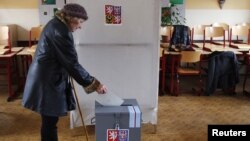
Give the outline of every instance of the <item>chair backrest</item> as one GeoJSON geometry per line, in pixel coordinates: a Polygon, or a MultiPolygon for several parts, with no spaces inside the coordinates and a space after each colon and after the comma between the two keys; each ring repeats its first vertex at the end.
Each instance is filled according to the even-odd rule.
{"type": "Polygon", "coordinates": [[[250,23],[243,22],[243,23],[238,24],[236,25],[245,26],[250,26],[250,23]]]}
{"type": "Polygon", "coordinates": [[[161,46],[160,49],[159,56],[162,57],[164,53],[164,50],[161,46]]]}
{"type": "MultiPolygon", "coordinates": [[[[223,27],[206,27],[205,30],[205,39],[210,38],[210,43],[214,43],[213,40],[213,38],[222,37],[223,37],[223,47],[225,47],[225,31],[223,27]]],[[[203,46],[204,48],[205,46],[205,41],[204,39],[203,46]]]]}
{"type": "Polygon", "coordinates": [[[192,26],[191,37],[191,44],[195,43],[194,42],[195,35],[196,36],[201,36],[203,41],[204,40],[206,39],[204,39],[205,37],[204,33],[205,35],[205,28],[209,26],[207,25],[197,25],[193,27],[192,26]]]}
{"type": "Polygon", "coordinates": [[[164,26],[166,27],[161,27],[161,32],[160,30],[162,38],[164,38],[163,41],[166,42],[170,42],[170,40],[172,36],[173,32],[173,28],[175,27],[172,26],[164,26]]]}
{"type": "Polygon", "coordinates": [[[225,31],[229,31],[229,25],[225,23],[213,23],[212,26],[215,27],[223,27],[225,31]]]}
{"type": "Polygon", "coordinates": [[[199,51],[181,51],[181,58],[180,62],[183,63],[195,63],[200,61],[201,53],[203,52],[199,51]]]}
{"type": "Polygon", "coordinates": [[[224,29],[228,34],[227,33],[228,39],[229,41],[230,32],[230,28],[228,24],[226,23],[213,23],[212,26],[215,27],[223,27],[224,29]]]}
{"type": "Polygon", "coordinates": [[[205,30],[205,37],[211,37],[209,38],[213,37],[211,38],[216,37],[225,37],[225,31],[223,27],[206,27],[205,30]]]}
{"type": "Polygon", "coordinates": [[[238,36],[243,36],[248,37],[249,35],[250,26],[240,26],[242,27],[238,28],[238,36]]]}
{"type": "Polygon", "coordinates": [[[30,34],[29,38],[30,36],[29,44],[30,48],[32,46],[32,42],[37,41],[39,40],[41,32],[42,32],[43,28],[43,26],[39,26],[37,27],[32,27],[29,33],[30,33],[30,34]]]}
{"type": "Polygon", "coordinates": [[[9,27],[7,26],[0,26],[0,45],[3,46],[9,46],[10,47],[11,46],[10,42],[9,27]]]}
{"type": "Polygon", "coordinates": [[[209,27],[206,25],[196,25],[198,26],[194,26],[192,29],[192,33],[196,35],[203,35],[204,33],[205,27],[209,27]]]}
{"type": "Polygon", "coordinates": [[[237,38],[238,41],[238,37],[245,38],[248,40],[248,45],[250,42],[250,26],[235,25],[237,26],[232,26],[230,34],[230,44],[231,44],[233,36],[236,36],[237,38]]]}
{"type": "Polygon", "coordinates": [[[241,29],[241,26],[239,25],[235,25],[237,26],[232,26],[230,30],[231,30],[230,33],[230,37],[232,40],[232,36],[238,36],[238,31],[240,27],[241,29]]]}

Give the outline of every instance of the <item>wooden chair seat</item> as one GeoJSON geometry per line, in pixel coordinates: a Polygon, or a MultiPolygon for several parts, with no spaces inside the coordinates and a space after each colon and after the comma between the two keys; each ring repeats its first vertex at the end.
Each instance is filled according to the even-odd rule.
{"type": "Polygon", "coordinates": [[[170,44],[171,43],[161,43],[160,46],[162,48],[168,48],[170,44]]]}
{"type": "Polygon", "coordinates": [[[178,68],[177,72],[178,70],[178,74],[185,75],[197,75],[201,72],[198,70],[197,70],[190,68],[178,68]]]}
{"type": "MultiPolygon", "coordinates": [[[[201,86],[202,81],[201,76],[201,70],[200,65],[201,53],[203,52],[199,51],[181,51],[180,61],[177,68],[176,82],[176,86],[175,95],[178,96],[180,91],[180,77],[182,76],[186,76],[190,75],[193,76],[195,75],[200,77],[199,82],[200,82],[199,87],[200,85],[200,89],[202,89],[201,86]],[[190,65],[196,65],[194,66],[190,67],[192,66],[190,65]]],[[[199,94],[200,96],[200,93],[199,94]]]]}

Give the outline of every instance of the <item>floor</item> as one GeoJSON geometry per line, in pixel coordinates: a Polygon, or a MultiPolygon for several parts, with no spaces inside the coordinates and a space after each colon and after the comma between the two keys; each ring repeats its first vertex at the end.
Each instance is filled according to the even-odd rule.
{"type": "MultiPolygon", "coordinates": [[[[148,124],[143,124],[141,131],[141,141],[207,141],[207,128],[209,124],[250,124],[250,96],[244,95],[242,93],[242,87],[241,82],[237,88],[237,95],[227,95],[218,90],[212,96],[199,96],[192,94],[188,86],[186,89],[182,89],[182,94],[177,97],[175,96],[164,95],[159,97],[158,121],[156,133],[154,133],[155,126],[148,124]]],[[[23,108],[21,105],[21,98],[8,103],[6,100],[8,96],[5,88],[0,88],[0,141],[40,141],[39,131],[40,133],[40,117],[35,113],[23,108]]],[[[72,130],[69,127],[69,116],[60,119],[58,125],[59,137],[59,141],[86,141],[83,130],[83,128],[79,128],[72,130]]],[[[95,141],[94,126],[88,126],[89,141],[95,141]]]]}

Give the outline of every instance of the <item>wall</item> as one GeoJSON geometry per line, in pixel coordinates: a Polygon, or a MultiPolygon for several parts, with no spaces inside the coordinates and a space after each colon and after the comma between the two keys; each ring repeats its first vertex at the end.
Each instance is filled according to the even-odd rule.
{"type": "MultiPolygon", "coordinates": [[[[217,0],[186,0],[186,8],[189,9],[219,9],[219,6],[217,0]]],[[[225,1],[223,9],[248,9],[249,11],[250,7],[250,1],[248,0],[226,0],[226,3],[225,1]]]]}
{"type": "Polygon", "coordinates": [[[220,9],[217,0],[187,0],[186,3],[186,13],[187,25],[190,26],[201,24],[211,24],[214,22],[223,22],[227,23],[231,26],[236,24],[239,23],[246,22],[250,22],[250,0],[226,0],[222,9],[220,9]]]}
{"type": "MultiPolygon", "coordinates": [[[[218,5],[217,0],[186,0],[186,13],[185,13],[187,21],[187,25],[191,26],[201,24],[210,24],[214,22],[226,22],[231,25],[235,25],[236,23],[245,22],[250,22],[250,0],[226,0],[226,1],[222,10],[220,10],[218,5]]],[[[38,4],[38,0],[0,0],[0,24],[18,24],[18,40],[28,40],[28,30],[33,26],[39,25],[39,17],[38,4]]],[[[161,0],[166,1],[168,0],[161,0]]]]}
{"type": "Polygon", "coordinates": [[[0,23],[1,25],[12,24],[17,24],[18,40],[28,40],[29,34],[28,30],[29,31],[31,27],[39,25],[38,10],[38,1],[36,0],[0,0],[0,23]]]}
{"type": "Polygon", "coordinates": [[[0,8],[3,9],[1,8],[6,9],[14,9],[12,8],[17,9],[37,9],[38,7],[38,1],[36,0],[1,0],[0,3],[0,8]]]}

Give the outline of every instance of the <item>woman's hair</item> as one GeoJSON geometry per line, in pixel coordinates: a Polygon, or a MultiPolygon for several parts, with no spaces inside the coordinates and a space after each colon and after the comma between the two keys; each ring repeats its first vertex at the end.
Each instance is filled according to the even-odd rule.
{"type": "Polygon", "coordinates": [[[77,18],[79,17],[75,17],[67,15],[61,10],[58,10],[55,14],[56,17],[59,18],[59,19],[67,24],[73,19],[77,18]]]}
{"type": "Polygon", "coordinates": [[[85,8],[78,4],[74,3],[70,3],[65,5],[64,6],[62,10],[61,10],[66,16],[73,17],[82,18],[80,19],[87,20],[88,18],[87,13],[85,9],[85,8]]]}

